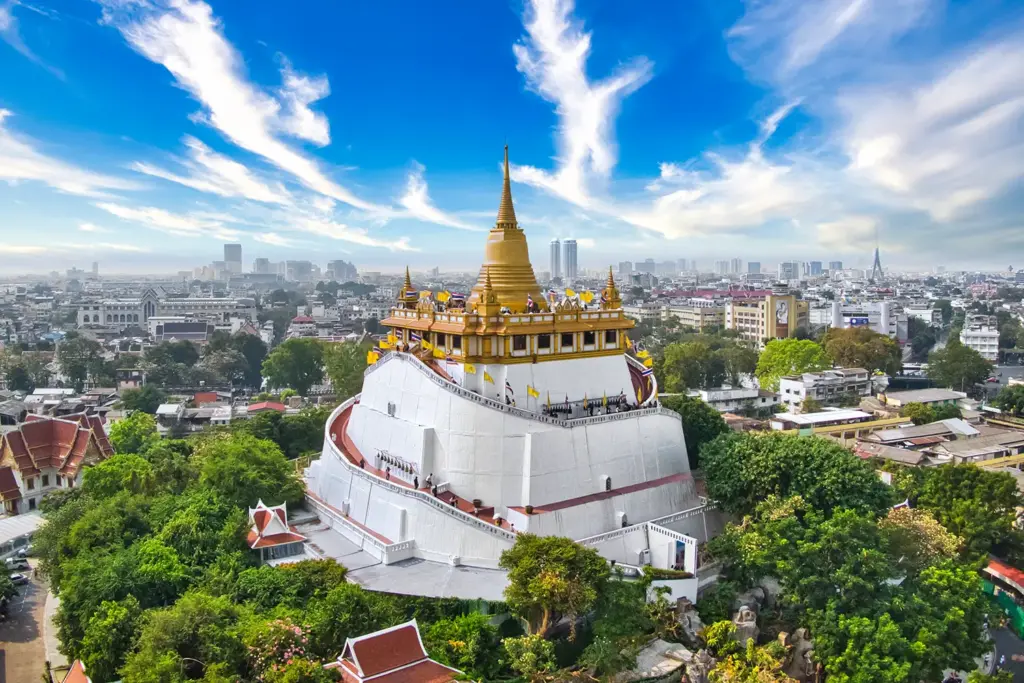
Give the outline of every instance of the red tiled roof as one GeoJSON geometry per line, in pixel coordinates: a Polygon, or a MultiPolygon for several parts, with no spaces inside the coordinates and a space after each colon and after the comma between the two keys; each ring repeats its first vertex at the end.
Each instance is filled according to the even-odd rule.
{"type": "Polygon", "coordinates": [[[990,558],[987,568],[988,571],[1010,580],[1018,586],[1024,588],[1024,572],[1014,567],[1004,563],[994,558],[990,558]]]}
{"type": "Polygon", "coordinates": [[[6,433],[2,440],[3,447],[10,450],[16,466],[23,476],[35,476],[44,468],[59,468],[61,474],[76,476],[89,447],[90,442],[94,443],[101,459],[113,456],[113,450],[103,429],[102,422],[98,416],[89,416],[79,413],[60,418],[36,418],[23,423],[19,429],[6,433]]]}
{"type": "Polygon", "coordinates": [[[193,400],[197,406],[206,403],[216,403],[219,399],[217,392],[196,392],[193,397],[193,400]]]}
{"type": "Polygon", "coordinates": [[[393,629],[388,629],[350,641],[350,648],[353,659],[365,677],[373,676],[426,659],[427,655],[422,646],[415,624],[409,623],[393,629]]]}
{"type": "MultiPolygon", "coordinates": [[[[455,680],[458,671],[451,669],[432,660],[427,659],[397,671],[382,674],[372,679],[373,683],[444,683],[455,680]]],[[[361,683],[367,679],[361,678],[349,671],[347,667],[341,667],[343,683],[361,683]]]]}
{"type": "Polygon", "coordinates": [[[75,660],[61,683],[91,683],[91,679],[86,675],[83,663],[79,660],[75,660]]]}
{"type": "Polygon", "coordinates": [[[256,549],[280,545],[305,541],[306,537],[295,532],[274,534],[262,537],[250,529],[247,536],[247,541],[251,549],[256,549]]]}
{"type": "Polygon", "coordinates": [[[15,478],[13,471],[10,467],[0,468],[0,500],[9,501],[17,500],[22,497],[15,478]]]}
{"type": "Polygon", "coordinates": [[[271,516],[269,511],[264,509],[258,509],[253,515],[254,524],[259,532],[261,532],[265,530],[270,521],[271,516]]]}
{"type": "Polygon", "coordinates": [[[263,401],[248,406],[248,412],[256,412],[266,410],[275,410],[279,412],[286,412],[286,406],[277,402],[263,401]]]}

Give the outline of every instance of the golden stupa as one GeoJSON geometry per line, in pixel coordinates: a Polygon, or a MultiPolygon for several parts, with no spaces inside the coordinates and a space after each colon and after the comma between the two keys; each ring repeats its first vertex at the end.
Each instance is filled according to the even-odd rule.
{"type": "Polygon", "coordinates": [[[527,312],[528,297],[532,297],[538,311],[548,311],[548,304],[536,279],[529,257],[527,241],[523,230],[518,226],[512,198],[509,170],[508,149],[506,144],[504,152],[504,175],[502,193],[496,223],[489,233],[485,249],[485,254],[478,278],[467,301],[467,308],[472,311],[480,301],[489,275],[492,289],[500,305],[515,313],[527,312]]]}

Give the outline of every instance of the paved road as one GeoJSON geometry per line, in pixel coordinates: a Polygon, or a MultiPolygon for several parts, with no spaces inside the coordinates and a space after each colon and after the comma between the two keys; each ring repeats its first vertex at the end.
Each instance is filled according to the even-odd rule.
{"type": "Polygon", "coordinates": [[[19,595],[12,600],[6,620],[0,622],[0,683],[34,683],[40,680],[44,671],[45,651],[43,634],[44,604],[46,593],[46,586],[41,580],[31,579],[29,585],[19,586],[19,595]]]}
{"type": "Polygon", "coordinates": [[[990,630],[990,632],[996,645],[996,663],[1002,654],[1006,657],[1004,668],[1012,672],[1016,681],[1024,681],[1024,643],[1010,630],[1003,628],[990,630]]]}

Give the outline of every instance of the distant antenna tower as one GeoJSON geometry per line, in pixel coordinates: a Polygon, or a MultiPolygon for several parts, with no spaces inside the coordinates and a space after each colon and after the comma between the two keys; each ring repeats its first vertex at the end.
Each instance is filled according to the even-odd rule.
{"type": "Polygon", "coordinates": [[[880,256],[878,240],[878,230],[876,225],[875,233],[876,241],[876,246],[874,252],[874,258],[871,273],[868,281],[873,283],[883,279],[884,275],[880,261],[880,256]]]}

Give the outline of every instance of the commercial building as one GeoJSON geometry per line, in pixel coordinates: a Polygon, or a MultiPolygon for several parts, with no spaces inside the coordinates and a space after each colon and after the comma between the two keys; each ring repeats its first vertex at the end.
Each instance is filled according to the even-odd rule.
{"type": "Polygon", "coordinates": [[[823,273],[822,262],[818,261],[811,261],[809,264],[809,275],[813,277],[814,276],[819,276],[823,273]]]}
{"type": "Polygon", "coordinates": [[[963,328],[960,333],[960,340],[963,345],[976,351],[986,360],[993,362],[998,361],[999,341],[999,333],[998,329],[984,325],[977,325],[963,328]]]}
{"type": "Polygon", "coordinates": [[[242,244],[224,244],[224,262],[226,271],[230,274],[240,274],[242,271],[242,244]]]}
{"type": "Polygon", "coordinates": [[[798,329],[807,329],[809,324],[809,306],[807,301],[797,299],[794,294],[774,294],[744,299],[734,299],[727,303],[725,309],[725,328],[739,332],[740,337],[750,342],[762,349],[766,340],[794,337],[798,329]]]}
{"type": "Polygon", "coordinates": [[[631,276],[633,271],[633,264],[629,261],[620,261],[618,265],[618,275],[621,281],[627,282],[631,276]]]}
{"type": "Polygon", "coordinates": [[[921,320],[930,325],[937,326],[942,324],[942,313],[940,309],[934,307],[929,303],[921,303],[917,304],[907,304],[902,307],[908,318],[916,318],[921,320]]]}
{"type": "Polygon", "coordinates": [[[358,278],[358,273],[354,264],[343,260],[333,260],[327,262],[326,277],[340,283],[354,281],[358,278]]]}
{"type": "Polygon", "coordinates": [[[715,262],[715,272],[720,275],[725,275],[729,274],[730,262],[725,260],[719,260],[715,262]]]}
{"type": "Polygon", "coordinates": [[[256,258],[253,263],[253,274],[272,274],[271,264],[268,258],[260,258],[256,258]]]}
{"type": "Polygon", "coordinates": [[[563,256],[564,278],[569,282],[574,282],[578,276],[578,260],[577,243],[575,239],[568,239],[563,242],[563,256]]]}
{"type": "Polygon", "coordinates": [[[835,329],[844,329],[858,327],[865,327],[903,343],[908,339],[908,315],[893,302],[889,301],[854,303],[845,303],[833,300],[826,308],[815,308],[811,314],[811,325],[824,326],[835,329]]]}
{"type": "Polygon", "coordinates": [[[848,425],[855,425],[873,421],[873,415],[859,410],[833,410],[811,413],[796,414],[792,413],[778,413],[770,421],[770,425],[773,430],[782,431],[795,429],[799,430],[848,425]]]}
{"type": "Polygon", "coordinates": [[[786,282],[793,280],[799,279],[800,275],[800,262],[781,262],[778,267],[778,276],[779,280],[786,282]]]}
{"type": "Polygon", "coordinates": [[[742,269],[743,263],[742,259],[736,258],[732,258],[730,264],[730,274],[742,274],[742,269]]]}
{"type": "Polygon", "coordinates": [[[955,405],[962,399],[966,398],[966,393],[940,388],[928,388],[914,390],[887,392],[878,396],[879,401],[889,408],[900,409],[911,403],[920,403],[932,406],[955,405]]]}
{"type": "Polygon", "coordinates": [[[830,261],[829,264],[829,269],[830,273],[835,273],[835,272],[843,270],[843,261],[830,261]]]}
{"type": "Polygon", "coordinates": [[[691,393],[720,412],[743,412],[755,410],[769,410],[778,404],[780,399],[779,395],[769,391],[756,388],[733,387],[720,387],[691,393]]]}
{"type": "Polygon", "coordinates": [[[791,412],[799,412],[805,400],[809,397],[824,406],[839,405],[856,405],[862,397],[872,395],[872,380],[869,372],[862,368],[838,368],[819,372],[813,372],[784,376],[780,379],[779,388],[780,399],[791,412]]]}
{"type": "Polygon", "coordinates": [[[695,298],[685,302],[668,304],[661,308],[661,318],[666,319],[671,316],[677,317],[681,325],[700,332],[723,328],[725,323],[725,306],[708,299],[695,298]]]}
{"type": "Polygon", "coordinates": [[[551,241],[550,246],[550,275],[552,279],[562,279],[561,241],[556,238],[551,241]]]}
{"type": "Polygon", "coordinates": [[[760,274],[761,270],[761,263],[756,261],[750,261],[747,265],[747,274],[760,274]]]}

